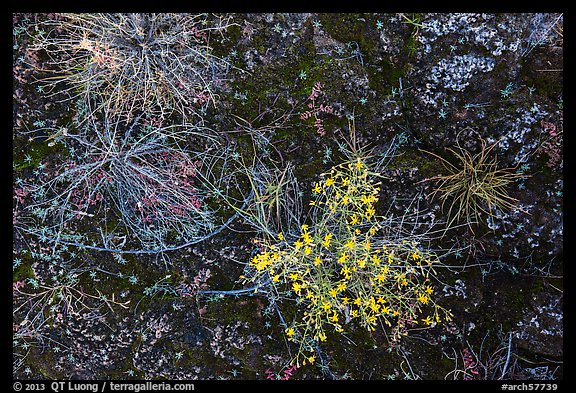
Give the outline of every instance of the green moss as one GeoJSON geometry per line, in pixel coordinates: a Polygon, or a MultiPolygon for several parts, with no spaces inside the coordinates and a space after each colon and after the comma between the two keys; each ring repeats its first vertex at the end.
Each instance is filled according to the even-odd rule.
{"type": "Polygon", "coordinates": [[[444,172],[445,170],[440,160],[432,156],[418,150],[404,147],[398,155],[392,159],[387,167],[388,170],[400,169],[401,170],[409,170],[413,168],[418,168],[418,177],[429,177],[437,175],[444,172]]]}
{"type": "Polygon", "coordinates": [[[18,253],[18,258],[20,258],[21,262],[17,269],[13,270],[13,281],[22,281],[28,278],[35,278],[35,274],[32,268],[32,264],[34,263],[34,259],[32,257],[29,252],[22,251],[18,253]]]}
{"type": "Polygon", "coordinates": [[[442,357],[436,358],[435,357],[434,362],[439,362],[439,368],[443,369],[448,370],[447,372],[451,371],[454,367],[454,362],[445,356],[440,356],[442,357]]]}
{"type": "MultiPolygon", "coordinates": [[[[404,37],[403,44],[398,55],[392,56],[384,52],[380,45],[379,35],[375,27],[377,21],[375,16],[360,14],[322,14],[320,18],[323,25],[323,29],[336,39],[343,43],[356,42],[360,49],[371,89],[383,95],[388,95],[393,87],[398,88],[400,78],[406,75],[410,64],[417,52],[419,43],[416,33],[417,27],[415,26],[411,29],[398,29],[397,33],[404,37]]],[[[419,14],[415,14],[414,19],[419,21],[419,14]]],[[[409,96],[404,99],[409,101],[409,96]]]]}
{"type": "Polygon", "coordinates": [[[41,161],[50,156],[58,156],[65,159],[68,155],[68,152],[63,143],[56,143],[52,146],[49,146],[47,141],[37,141],[27,142],[14,140],[13,157],[14,173],[17,173],[27,168],[36,168],[41,161]],[[31,158],[28,162],[26,159],[27,156],[31,158]]]}
{"type": "Polygon", "coordinates": [[[13,271],[13,282],[20,281],[24,281],[29,278],[35,278],[35,275],[31,265],[31,263],[27,263],[23,262],[17,269],[13,271]]]}
{"type": "Polygon", "coordinates": [[[241,27],[238,25],[233,25],[228,27],[224,33],[224,39],[217,38],[215,41],[211,42],[212,48],[213,49],[212,54],[218,57],[223,58],[229,55],[232,50],[236,47],[241,37],[241,27]]]}
{"type": "Polygon", "coordinates": [[[355,41],[359,43],[364,42],[363,35],[366,24],[366,15],[359,13],[324,13],[319,15],[319,18],[322,25],[322,29],[339,41],[345,43],[355,41]]]}
{"type": "Polygon", "coordinates": [[[552,57],[550,51],[543,48],[535,48],[529,55],[522,58],[522,66],[519,71],[519,75],[524,85],[535,89],[535,93],[537,97],[533,98],[538,102],[547,99],[551,100],[555,102],[562,96],[563,90],[562,56],[558,53],[552,52],[552,57]]]}
{"type": "Polygon", "coordinates": [[[30,351],[26,359],[26,363],[29,364],[32,370],[37,372],[47,379],[65,379],[65,376],[55,370],[52,366],[57,363],[54,358],[53,350],[45,350],[43,351],[30,351]]]}

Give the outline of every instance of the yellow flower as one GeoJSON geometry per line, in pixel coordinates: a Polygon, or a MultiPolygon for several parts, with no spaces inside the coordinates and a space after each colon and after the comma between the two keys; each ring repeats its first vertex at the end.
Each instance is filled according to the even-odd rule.
{"type": "Polygon", "coordinates": [[[376,280],[377,279],[379,283],[383,283],[386,280],[386,276],[382,275],[383,274],[379,274],[376,276],[376,280]]]}
{"type": "Polygon", "coordinates": [[[309,203],[310,206],[314,206],[316,203],[317,202],[313,200],[312,199],[309,203]]]}
{"type": "Polygon", "coordinates": [[[375,209],[372,207],[370,207],[366,209],[365,216],[368,218],[372,217],[375,213],[375,209]]]}
{"type": "Polygon", "coordinates": [[[366,259],[363,259],[358,261],[358,266],[361,270],[362,269],[365,267],[366,263],[366,259]]]}
{"type": "Polygon", "coordinates": [[[271,264],[272,261],[270,259],[269,253],[264,253],[256,255],[252,258],[251,263],[255,266],[258,271],[261,271],[271,264]]]}
{"type": "Polygon", "coordinates": [[[285,329],[286,334],[288,337],[292,337],[295,333],[295,329],[292,327],[285,329]]]}
{"type": "Polygon", "coordinates": [[[362,301],[358,296],[354,301],[353,304],[356,305],[361,305],[362,301]]]}
{"type": "Polygon", "coordinates": [[[422,319],[422,323],[423,321],[427,326],[431,324],[432,322],[431,318],[429,317],[431,316],[428,316],[424,319],[422,319]]]}
{"type": "Polygon", "coordinates": [[[304,253],[305,255],[309,255],[311,252],[311,248],[308,246],[307,245],[304,249],[304,253]]]}
{"type": "Polygon", "coordinates": [[[330,233],[324,236],[323,245],[326,248],[328,248],[330,244],[332,238],[334,234],[330,233]]]}
{"type": "Polygon", "coordinates": [[[313,364],[316,358],[313,354],[312,356],[310,356],[307,358],[310,364],[313,364]]]}
{"type": "Polygon", "coordinates": [[[351,218],[350,223],[350,225],[355,225],[359,223],[359,220],[357,216],[355,215],[354,214],[351,218]]]}
{"type": "Polygon", "coordinates": [[[373,256],[372,254],[371,260],[372,258],[372,263],[375,265],[379,265],[380,263],[380,259],[375,253],[373,256]]]}
{"type": "Polygon", "coordinates": [[[416,250],[412,255],[412,259],[415,260],[419,259],[420,257],[420,256],[416,250]]]}
{"type": "Polygon", "coordinates": [[[345,247],[350,249],[351,251],[354,248],[355,244],[354,239],[351,239],[346,242],[345,247]]]}
{"type": "Polygon", "coordinates": [[[317,266],[321,264],[322,262],[320,256],[316,256],[314,260],[314,265],[317,266]]]}
{"type": "Polygon", "coordinates": [[[330,302],[323,302],[322,307],[325,311],[329,310],[332,306],[330,302]]]}
{"type": "Polygon", "coordinates": [[[305,232],[307,232],[309,227],[307,224],[303,224],[301,227],[301,229],[305,232]]]}
{"type": "Polygon", "coordinates": [[[360,170],[364,167],[364,165],[361,161],[360,158],[358,158],[356,163],[354,164],[357,169],[360,170]]]}
{"type": "Polygon", "coordinates": [[[321,341],[325,341],[326,339],[326,334],[322,332],[321,331],[318,335],[318,337],[320,340],[321,341]]]}
{"type": "Polygon", "coordinates": [[[350,275],[350,271],[348,267],[346,266],[344,266],[341,270],[341,274],[346,275],[344,276],[348,276],[350,275]]]}
{"type": "Polygon", "coordinates": [[[421,294],[420,294],[417,299],[419,301],[424,304],[427,304],[429,299],[427,295],[421,294]]]}
{"type": "Polygon", "coordinates": [[[337,292],[334,288],[330,288],[328,292],[331,296],[336,297],[337,297],[337,292]]]}
{"type": "Polygon", "coordinates": [[[348,255],[345,253],[344,253],[339,257],[338,262],[338,263],[342,264],[343,263],[348,259],[348,255]]]}
{"type": "Polygon", "coordinates": [[[346,290],[347,286],[346,282],[339,282],[337,286],[337,291],[341,292],[345,290],[346,290]]]}
{"type": "Polygon", "coordinates": [[[355,309],[350,312],[352,313],[350,313],[352,318],[354,318],[358,317],[359,313],[358,315],[358,311],[359,310],[355,309]]]}
{"type": "Polygon", "coordinates": [[[299,295],[302,288],[302,285],[300,283],[296,282],[292,284],[292,287],[295,292],[299,295]]]}
{"type": "Polygon", "coordinates": [[[390,314],[390,308],[387,306],[383,306],[381,312],[382,310],[382,313],[386,314],[390,314]]]}
{"type": "Polygon", "coordinates": [[[344,297],[341,299],[343,304],[349,304],[349,300],[351,300],[347,297],[344,297]]]}
{"type": "Polygon", "coordinates": [[[290,272],[289,278],[294,281],[295,279],[296,281],[299,277],[299,274],[296,272],[292,272],[291,274],[290,272]]]}
{"type": "Polygon", "coordinates": [[[346,179],[345,177],[342,181],[342,185],[344,186],[347,186],[349,184],[350,180],[347,176],[346,179]]]}
{"type": "Polygon", "coordinates": [[[294,245],[296,249],[297,250],[298,250],[303,246],[303,242],[300,240],[296,240],[294,243],[294,245]]]}
{"type": "Polygon", "coordinates": [[[406,286],[408,283],[406,278],[404,278],[401,283],[402,286],[406,286]]]}
{"type": "Polygon", "coordinates": [[[376,234],[377,230],[377,228],[375,227],[371,227],[369,230],[369,234],[372,236],[374,236],[376,234]]]}
{"type": "Polygon", "coordinates": [[[279,274],[272,277],[274,278],[272,279],[274,283],[278,283],[280,280],[280,276],[279,274]]]}
{"type": "Polygon", "coordinates": [[[329,187],[335,183],[335,182],[334,178],[328,178],[325,183],[325,187],[329,187]]]}
{"type": "Polygon", "coordinates": [[[350,198],[347,196],[345,196],[342,200],[342,204],[345,205],[349,203],[350,202],[350,198]]]}
{"type": "Polygon", "coordinates": [[[334,322],[338,322],[338,316],[335,312],[330,318],[331,321],[334,322]]]}
{"type": "Polygon", "coordinates": [[[309,233],[307,233],[307,232],[303,234],[303,237],[304,243],[308,245],[312,243],[312,239],[309,233]]]}
{"type": "Polygon", "coordinates": [[[427,286],[425,290],[426,293],[428,294],[432,294],[433,290],[430,286],[427,286]]]}
{"type": "Polygon", "coordinates": [[[278,233],[278,238],[281,242],[282,241],[284,240],[284,236],[282,232],[278,233]]]}
{"type": "Polygon", "coordinates": [[[366,239],[366,241],[364,243],[364,247],[366,250],[370,250],[371,248],[371,244],[369,240],[370,239],[366,239]]]}

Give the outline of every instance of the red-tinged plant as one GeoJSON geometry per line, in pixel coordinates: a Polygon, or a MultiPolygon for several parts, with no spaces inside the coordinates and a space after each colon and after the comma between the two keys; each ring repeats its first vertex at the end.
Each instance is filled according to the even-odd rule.
{"type": "Polygon", "coordinates": [[[277,374],[270,369],[270,368],[265,371],[266,377],[266,379],[271,380],[289,380],[297,369],[297,366],[298,365],[294,364],[288,368],[277,374]]]}
{"type": "Polygon", "coordinates": [[[326,130],[324,128],[323,120],[320,116],[322,113],[334,115],[334,110],[331,106],[325,105],[321,103],[317,106],[317,100],[322,91],[322,86],[320,82],[316,82],[312,89],[310,96],[306,100],[310,102],[306,105],[310,109],[301,114],[300,118],[303,120],[314,118],[314,127],[319,135],[323,137],[326,133],[326,130]]]}
{"type": "Polygon", "coordinates": [[[24,202],[24,198],[29,195],[29,190],[25,187],[18,187],[13,189],[14,198],[18,203],[23,204],[24,202]]]}
{"type": "Polygon", "coordinates": [[[547,165],[550,168],[556,168],[561,163],[562,159],[562,131],[558,131],[556,126],[552,123],[546,121],[542,121],[541,124],[548,137],[539,147],[538,150],[539,153],[544,154],[548,156],[548,160],[547,165]]]}
{"type": "Polygon", "coordinates": [[[16,294],[19,290],[21,288],[25,286],[25,282],[21,281],[17,281],[13,283],[13,294],[16,294]]]}
{"type": "Polygon", "coordinates": [[[464,379],[469,380],[477,379],[479,373],[477,369],[477,363],[471,352],[468,348],[464,348],[462,352],[462,357],[464,364],[464,370],[465,374],[464,379]]]}

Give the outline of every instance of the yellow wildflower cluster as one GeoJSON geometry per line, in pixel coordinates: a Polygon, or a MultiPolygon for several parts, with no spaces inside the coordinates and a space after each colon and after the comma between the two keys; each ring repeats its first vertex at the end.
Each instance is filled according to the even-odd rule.
{"type": "Polygon", "coordinates": [[[375,330],[379,320],[388,326],[395,326],[393,340],[407,334],[407,328],[398,330],[398,326],[425,327],[450,318],[450,312],[437,305],[433,299],[434,290],[429,277],[434,273],[433,267],[438,261],[435,255],[420,248],[418,242],[404,241],[398,244],[387,239],[382,230],[382,219],[375,214],[381,184],[375,181],[377,174],[370,172],[366,162],[358,158],[335,167],[328,173],[322,175],[323,180],[315,183],[312,189],[312,216],[316,220],[310,225],[302,225],[299,237],[288,241],[281,233],[275,241],[284,239],[281,249],[272,242],[250,262],[254,272],[245,280],[260,281],[271,278],[274,284],[283,284],[286,291],[294,297],[302,308],[302,314],[286,331],[289,340],[300,343],[299,356],[308,357],[303,350],[307,337],[319,342],[326,341],[329,326],[336,332],[342,332],[347,323],[357,323],[370,331],[375,330]]]}

